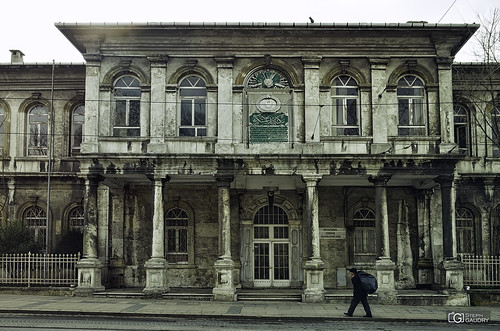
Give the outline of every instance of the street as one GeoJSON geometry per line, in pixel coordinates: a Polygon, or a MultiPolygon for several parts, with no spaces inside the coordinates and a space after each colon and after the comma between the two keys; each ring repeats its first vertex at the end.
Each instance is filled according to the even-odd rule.
{"type": "Polygon", "coordinates": [[[237,318],[233,319],[225,318],[207,318],[203,317],[197,318],[166,317],[144,318],[136,317],[130,318],[119,316],[107,316],[35,314],[0,314],[0,330],[130,330],[235,330],[257,330],[261,331],[272,330],[286,330],[290,331],[299,330],[383,330],[391,331],[402,330],[455,330],[459,329],[474,330],[498,330],[500,326],[496,324],[479,324],[475,325],[467,324],[452,324],[445,322],[416,322],[410,321],[406,322],[396,321],[359,320],[312,319],[301,320],[295,319],[279,319],[237,318]]]}

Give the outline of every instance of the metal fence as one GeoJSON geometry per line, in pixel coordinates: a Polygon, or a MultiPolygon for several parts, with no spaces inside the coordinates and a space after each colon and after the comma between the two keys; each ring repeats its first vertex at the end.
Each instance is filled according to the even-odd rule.
{"type": "Polygon", "coordinates": [[[477,287],[500,287],[500,256],[484,256],[462,255],[459,257],[464,266],[464,285],[467,285],[477,287]]]}
{"type": "Polygon", "coordinates": [[[27,286],[62,286],[77,285],[78,281],[78,274],[76,265],[80,258],[80,253],[76,254],[34,254],[29,253],[25,254],[10,254],[0,255],[0,285],[27,286]]]}

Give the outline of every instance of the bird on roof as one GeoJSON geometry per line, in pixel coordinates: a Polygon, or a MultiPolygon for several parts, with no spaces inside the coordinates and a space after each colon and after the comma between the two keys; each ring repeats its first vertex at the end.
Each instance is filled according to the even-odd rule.
{"type": "Polygon", "coordinates": [[[311,17],[309,17],[310,23],[314,23],[314,19],[311,17]]]}

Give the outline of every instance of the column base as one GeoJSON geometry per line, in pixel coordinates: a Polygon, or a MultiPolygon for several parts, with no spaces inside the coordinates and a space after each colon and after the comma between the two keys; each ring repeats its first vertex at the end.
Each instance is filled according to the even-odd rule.
{"type": "Polygon", "coordinates": [[[434,274],[433,269],[434,268],[432,259],[428,258],[423,258],[418,261],[417,265],[418,269],[418,277],[417,286],[431,286],[433,282],[434,278],[434,274]]]}
{"type": "Polygon", "coordinates": [[[383,304],[397,304],[397,292],[395,286],[394,271],[396,267],[394,262],[387,257],[383,257],[378,259],[375,265],[375,269],[377,274],[378,288],[376,293],[378,296],[378,301],[383,304]]]}
{"type": "Polygon", "coordinates": [[[442,154],[457,154],[459,153],[459,149],[456,143],[442,143],[440,144],[439,145],[439,153],[442,154]]]}
{"type": "Polygon", "coordinates": [[[99,144],[96,142],[82,142],[81,145],[81,153],[87,153],[89,154],[98,153],[99,149],[99,144]]]}
{"type": "Polygon", "coordinates": [[[163,258],[152,258],[145,263],[146,275],[146,286],[143,291],[145,295],[154,297],[159,296],[163,293],[168,292],[169,289],[167,283],[167,261],[163,258]]]}
{"type": "Polygon", "coordinates": [[[167,153],[167,146],[165,142],[150,142],[147,146],[147,151],[148,153],[159,154],[163,154],[167,153]]]}
{"type": "Polygon", "coordinates": [[[95,292],[104,291],[105,289],[101,282],[101,272],[102,264],[99,259],[95,258],[84,258],[77,263],[78,275],[78,286],[75,290],[75,295],[80,296],[86,296],[90,295],[95,292]]]}
{"type": "Polygon", "coordinates": [[[124,274],[125,270],[125,266],[123,260],[124,259],[112,259],[109,266],[109,275],[111,286],[115,288],[121,288],[125,287],[125,278],[124,274]]]}
{"type": "Polygon", "coordinates": [[[236,290],[234,284],[233,276],[234,270],[234,262],[229,258],[221,258],[215,262],[214,266],[216,271],[216,284],[212,291],[214,300],[219,301],[227,301],[231,302],[236,300],[236,290]]]}
{"type": "Polygon", "coordinates": [[[453,257],[452,259],[447,259],[442,262],[439,267],[441,271],[441,284],[444,288],[449,290],[461,292],[464,290],[463,285],[463,281],[464,267],[462,263],[453,257]]]}
{"type": "Polygon", "coordinates": [[[389,143],[372,143],[370,147],[371,154],[390,154],[393,152],[392,149],[392,145],[389,143]]]}
{"type": "Polygon", "coordinates": [[[311,303],[316,302],[324,302],[325,298],[324,296],[325,292],[324,285],[324,269],[325,269],[323,261],[319,259],[311,259],[306,262],[304,268],[306,281],[305,284],[306,287],[302,295],[302,301],[311,303]]]}

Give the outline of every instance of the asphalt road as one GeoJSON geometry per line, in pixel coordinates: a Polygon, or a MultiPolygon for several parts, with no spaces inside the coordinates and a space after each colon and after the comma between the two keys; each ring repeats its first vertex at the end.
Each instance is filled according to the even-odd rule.
{"type": "Polygon", "coordinates": [[[111,316],[48,315],[38,314],[0,314],[0,330],[104,330],[201,330],[205,331],[216,330],[229,330],[233,331],[246,330],[271,331],[284,330],[290,331],[303,330],[385,330],[389,331],[410,330],[500,330],[500,325],[488,324],[452,324],[444,322],[395,322],[371,320],[346,320],[310,319],[302,321],[296,320],[277,319],[273,321],[255,318],[251,319],[203,318],[131,318],[111,316]]]}

